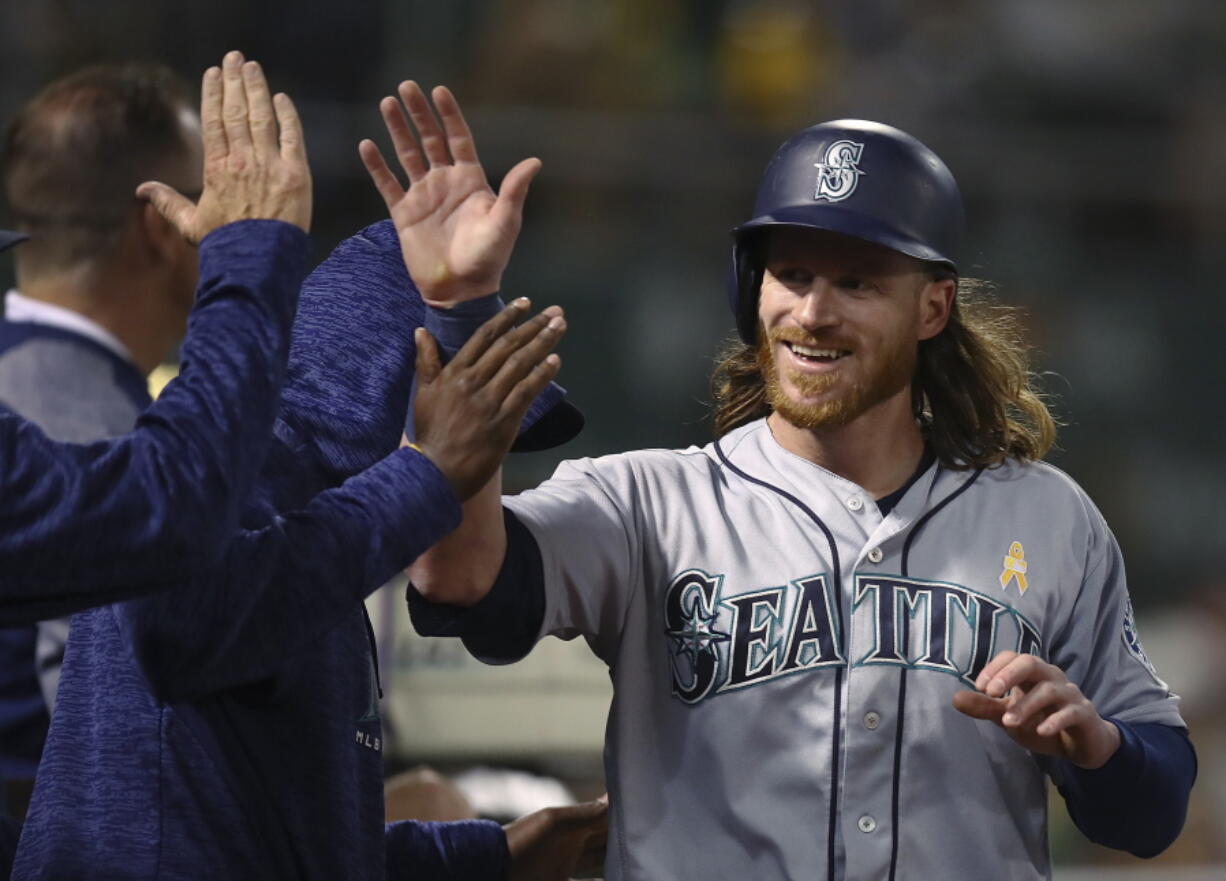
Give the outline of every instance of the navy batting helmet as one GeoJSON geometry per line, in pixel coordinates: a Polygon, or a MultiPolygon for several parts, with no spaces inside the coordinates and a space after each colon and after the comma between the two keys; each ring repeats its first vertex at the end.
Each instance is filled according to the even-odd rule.
{"type": "Polygon", "coordinates": [[[876,243],[920,260],[944,266],[957,273],[956,257],[963,229],[962,199],[956,183],[945,163],[917,139],[893,127],[870,121],[846,119],[816,125],[795,134],[779,148],[766,169],[756,199],[752,220],[734,228],[729,298],[741,339],[752,344],[758,323],[756,304],[763,270],[756,245],[762,230],[777,226],[796,226],[826,230],[876,243]]]}
{"type": "Polygon", "coordinates": [[[4,230],[0,230],[0,251],[3,251],[25,240],[29,237],[20,233],[4,230]]]}

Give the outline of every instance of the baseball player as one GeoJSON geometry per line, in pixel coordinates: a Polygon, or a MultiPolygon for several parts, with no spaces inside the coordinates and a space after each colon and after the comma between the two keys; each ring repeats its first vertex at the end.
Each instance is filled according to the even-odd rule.
{"type": "Polygon", "coordinates": [[[957,272],[962,200],[946,164],[914,137],[879,123],[842,119],[802,131],[783,144],[765,172],[752,219],[734,230],[730,298],[740,339],[714,376],[716,441],[700,449],[643,451],[565,463],[540,488],[500,500],[495,483],[465,505],[463,526],[411,566],[410,610],[421,633],[462,636],[473,654],[495,663],[520,658],[542,635],[582,636],[610,669],[615,688],[605,753],[611,808],[607,879],[1043,879],[1051,876],[1046,835],[1046,781],[1057,783],[1078,826],[1095,841],[1148,856],[1165,849],[1181,829],[1196,762],[1175,698],[1153,670],[1137,638],[1119,549],[1097,508],[1068,476],[1040,461],[1054,441],[1054,424],[1032,382],[1014,319],[981,300],[957,272]]]}

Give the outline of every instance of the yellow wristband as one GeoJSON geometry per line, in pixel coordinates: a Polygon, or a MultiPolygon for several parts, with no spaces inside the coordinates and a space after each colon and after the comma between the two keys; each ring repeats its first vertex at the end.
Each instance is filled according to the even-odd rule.
{"type": "Polygon", "coordinates": [[[414,442],[408,442],[407,447],[419,453],[420,454],[425,455],[424,452],[420,446],[414,442]]]}

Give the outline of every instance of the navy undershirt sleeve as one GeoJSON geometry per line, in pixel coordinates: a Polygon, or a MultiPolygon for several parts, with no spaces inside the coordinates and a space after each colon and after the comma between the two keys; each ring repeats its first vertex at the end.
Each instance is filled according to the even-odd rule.
{"type": "MultiPolygon", "coordinates": [[[[585,422],[581,412],[567,400],[565,389],[552,381],[532,402],[523,419],[511,452],[529,452],[552,448],[566,442],[578,434],[585,422]]],[[[505,305],[497,293],[445,308],[427,306],[424,311],[423,327],[437,341],[444,361],[450,360],[468,340],[476,329],[503,309],[505,305]]],[[[409,405],[405,434],[413,438],[412,409],[409,405]]]]}
{"type": "Polygon", "coordinates": [[[1108,718],[1120,730],[1120,748],[1104,766],[1093,770],[1082,769],[1066,761],[1058,762],[1053,774],[1071,817],[1083,834],[1096,843],[1129,852],[1138,857],[1152,857],[1164,850],[1177,838],[1184,825],[1190,792],[1197,773],[1197,759],[1186,729],[1155,723],[1128,723],[1108,718]]]}
{"type": "Polygon", "coordinates": [[[473,656],[488,664],[504,664],[516,661],[527,655],[536,643],[544,617],[545,593],[542,558],[539,548],[531,532],[505,507],[503,513],[507,537],[507,549],[502,566],[489,593],[474,606],[464,607],[426,601],[410,584],[407,591],[408,609],[415,629],[422,636],[459,636],[473,656]]]}
{"type": "Polygon", "coordinates": [[[424,314],[423,326],[438,343],[445,359],[449,360],[467,341],[476,328],[504,309],[505,305],[500,296],[495,293],[443,309],[427,305],[424,314]]]}

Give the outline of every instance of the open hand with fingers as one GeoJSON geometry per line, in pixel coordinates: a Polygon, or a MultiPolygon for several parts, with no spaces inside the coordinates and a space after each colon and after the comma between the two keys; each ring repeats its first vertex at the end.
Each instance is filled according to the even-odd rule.
{"type": "Polygon", "coordinates": [[[221,67],[208,68],[202,78],[201,117],[204,153],[203,192],[196,204],[169,186],[156,182],[144,182],[136,190],[138,197],[150,200],[164,217],[194,244],[222,225],[244,219],[277,219],[309,231],[312,205],[311,179],[300,122],[292,101],[283,92],[271,97],[263,72],[255,61],[246,61],[238,51],[228,52],[221,67]]]}
{"type": "Polygon", "coordinates": [[[984,668],[977,678],[975,691],[960,691],[953,696],[954,708],[973,718],[995,722],[1023,747],[1037,753],[1064,758],[1081,767],[1089,769],[1102,767],[1120,746],[1119,729],[1100,716],[1092,703],[1061,669],[1033,655],[1006,651],[996,655],[984,668]]]}
{"type": "Polygon", "coordinates": [[[409,80],[399,85],[400,100],[389,96],[381,100],[380,110],[400,164],[409,182],[406,190],[388,166],[378,147],[368,139],[359,144],[359,154],[395,225],[408,271],[427,303],[445,307],[497,292],[522,223],[522,210],[530,182],[542,167],[538,158],[524,159],[508,172],[497,195],[491,189],[477,155],[473,136],[452,93],[444,86],[435,87],[432,94],[437,116],[418,84],[409,80]]]}
{"type": "Polygon", "coordinates": [[[530,404],[561,368],[559,356],[550,353],[566,329],[562,310],[553,305],[516,328],[515,322],[528,310],[529,302],[521,297],[481,326],[444,368],[435,341],[423,328],[415,331],[417,391],[413,419],[417,447],[444,473],[460,501],[468,500],[492,478],[507,454],[530,404]]]}

